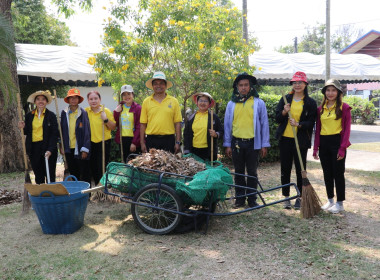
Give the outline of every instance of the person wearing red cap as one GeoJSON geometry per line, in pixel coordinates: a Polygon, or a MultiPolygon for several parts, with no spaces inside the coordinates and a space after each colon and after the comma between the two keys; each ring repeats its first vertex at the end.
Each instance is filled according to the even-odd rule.
{"type": "MultiPolygon", "coordinates": [[[[276,108],[276,121],[279,125],[276,132],[276,137],[279,141],[281,168],[281,184],[284,185],[290,183],[290,179],[293,161],[296,169],[297,185],[302,195],[302,180],[301,169],[296,149],[292,127],[295,127],[302,160],[306,169],[306,163],[307,151],[311,146],[311,139],[317,112],[317,106],[315,100],[308,96],[308,82],[305,72],[296,72],[290,82],[292,89],[290,93],[286,95],[287,104],[285,104],[283,98],[281,98],[276,108]],[[290,110],[292,118],[287,117],[290,110]]],[[[290,187],[283,187],[281,193],[287,198],[290,194],[290,187]]],[[[298,197],[293,208],[300,209],[301,205],[301,201],[298,197]]],[[[284,201],[284,209],[291,209],[290,201],[284,201]]]]}
{"type": "Polygon", "coordinates": [[[64,101],[70,105],[61,112],[61,124],[64,149],[61,148],[61,153],[64,151],[70,174],[75,176],[79,180],[91,183],[91,180],[89,164],[91,144],[90,125],[87,112],[78,105],[83,102],[84,98],[80,95],[80,91],[75,88],[71,88],[64,99],[64,101]]]}
{"type": "Polygon", "coordinates": [[[216,103],[209,93],[205,92],[201,92],[193,95],[192,99],[196,105],[197,103],[198,111],[191,115],[186,122],[184,132],[184,153],[192,153],[205,160],[211,160],[211,141],[213,141],[213,160],[217,160],[218,147],[217,140],[222,138],[224,129],[218,116],[214,113],[209,111],[216,103]],[[213,129],[211,129],[211,113],[213,113],[213,129]]]}

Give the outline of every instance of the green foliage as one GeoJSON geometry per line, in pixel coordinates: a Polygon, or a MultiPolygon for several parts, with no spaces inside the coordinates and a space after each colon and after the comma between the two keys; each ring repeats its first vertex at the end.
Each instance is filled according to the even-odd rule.
{"type": "Polygon", "coordinates": [[[62,22],[61,22],[52,16],[47,14],[45,7],[42,0],[13,0],[12,5],[12,17],[15,35],[15,42],[20,43],[56,45],[75,45],[70,40],[70,29],[62,22]]]}
{"type": "Polygon", "coordinates": [[[275,113],[277,105],[281,97],[281,95],[273,94],[260,94],[260,98],[265,102],[268,114],[269,125],[270,133],[270,142],[271,146],[268,150],[268,155],[261,161],[268,162],[274,162],[279,160],[280,153],[279,150],[278,141],[275,137],[275,133],[278,126],[278,125],[275,120],[275,113]]]}
{"type": "Polygon", "coordinates": [[[352,122],[357,123],[359,119],[361,123],[366,124],[374,124],[374,122],[378,117],[379,112],[378,108],[374,107],[373,100],[369,101],[365,99],[355,96],[347,96],[342,100],[352,107],[351,113],[352,117],[352,122]]]}

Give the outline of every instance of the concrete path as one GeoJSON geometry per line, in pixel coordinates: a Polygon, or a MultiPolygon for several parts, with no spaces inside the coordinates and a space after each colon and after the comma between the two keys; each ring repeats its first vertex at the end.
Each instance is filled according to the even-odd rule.
{"type": "MultiPolygon", "coordinates": [[[[362,170],[369,171],[380,171],[380,153],[373,152],[348,149],[346,161],[346,168],[362,170]]],[[[380,125],[368,126],[370,125],[352,125],[351,128],[350,143],[361,143],[380,142],[380,125]]],[[[319,162],[319,160],[316,160],[312,157],[313,149],[312,147],[308,152],[308,156],[307,157],[308,161],[319,162]]]]}

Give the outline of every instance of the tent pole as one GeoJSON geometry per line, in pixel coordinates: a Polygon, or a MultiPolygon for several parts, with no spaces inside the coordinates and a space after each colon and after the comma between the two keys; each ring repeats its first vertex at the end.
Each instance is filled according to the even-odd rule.
{"type": "Polygon", "coordinates": [[[326,82],[330,77],[331,68],[330,67],[330,52],[331,48],[330,39],[330,0],[326,0],[326,56],[325,54],[326,60],[325,79],[326,82]]]}

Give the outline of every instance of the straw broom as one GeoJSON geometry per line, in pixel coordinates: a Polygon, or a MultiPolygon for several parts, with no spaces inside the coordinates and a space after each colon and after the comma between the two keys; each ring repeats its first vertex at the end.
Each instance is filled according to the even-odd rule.
{"type": "MultiPolygon", "coordinates": [[[[301,155],[296,132],[294,125],[292,129],[296,146],[296,148],[301,168],[302,180],[302,189],[301,212],[301,217],[306,218],[310,218],[318,214],[321,210],[321,202],[317,194],[307,178],[307,173],[304,166],[301,155]]],[[[286,104],[288,103],[286,99],[285,95],[283,95],[284,103],[286,104]]],[[[288,113],[289,118],[292,118],[290,110],[288,113]]]]}

